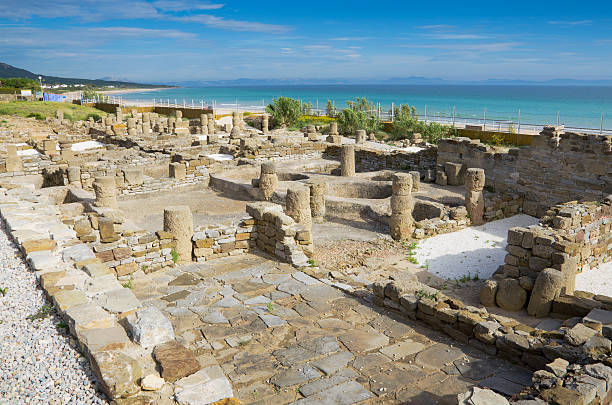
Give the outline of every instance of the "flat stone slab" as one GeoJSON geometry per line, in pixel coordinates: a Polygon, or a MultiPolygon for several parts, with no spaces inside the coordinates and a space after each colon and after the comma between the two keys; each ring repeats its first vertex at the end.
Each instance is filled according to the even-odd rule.
{"type": "Polygon", "coordinates": [[[352,328],[353,326],[349,323],[343,320],[336,318],[326,318],[318,321],[317,323],[321,328],[326,329],[338,329],[347,330],[352,328]]]}
{"type": "Polygon", "coordinates": [[[185,347],[174,341],[154,346],[153,355],[161,370],[161,377],[170,382],[173,382],[182,378],[190,375],[200,370],[200,365],[193,353],[185,347]]]}
{"type": "Polygon", "coordinates": [[[27,259],[33,269],[37,271],[55,268],[60,264],[60,258],[54,255],[49,251],[39,251],[37,252],[33,252],[27,255],[27,259]]]}
{"type": "Polygon", "coordinates": [[[389,338],[383,334],[378,332],[368,325],[361,328],[352,330],[351,330],[339,336],[339,340],[352,352],[365,352],[379,348],[388,344],[389,338]]]}
{"type": "Polygon", "coordinates": [[[300,271],[299,271],[292,274],[292,277],[297,280],[307,285],[311,286],[320,285],[321,283],[320,281],[300,271]]]}
{"type": "Polygon", "coordinates": [[[414,330],[401,321],[397,321],[389,316],[382,316],[374,320],[369,323],[372,327],[390,337],[391,338],[400,338],[414,332],[414,330]]]}
{"type": "Polygon", "coordinates": [[[310,363],[312,365],[321,371],[326,375],[331,375],[337,372],[344,367],[355,357],[351,352],[343,352],[337,353],[310,363]]]}
{"type": "Polygon", "coordinates": [[[90,352],[117,350],[125,348],[130,342],[130,341],[124,329],[119,326],[102,329],[92,329],[84,330],[81,334],[84,344],[90,352]]]}
{"type": "Polygon", "coordinates": [[[116,325],[115,317],[106,312],[99,306],[92,303],[87,303],[71,307],[66,311],[66,315],[71,332],[79,338],[81,331],[89,329],[99,329],[110,328],[116,325]]]}
{"type": "Polygon", "coordinates": [[[413,354],[421,352],[425,347],[425,345],[419,342],[415,342],[409,339],[405,341],[399,342],[393,345],[385,347],[379,350],[381,353],[393,359],[394,360],[398,360],[409,356],[413,354]]]}
{"type": "Polygon", "coordinates": [[[523,386],[514,382],[508,380],[502,377],[497,376],[493,376],[486,379],[480,382],[479,386],[483,388],[489,388],[499,393],[503,394],[507,396],[511,396],[518,393],[522,390],[523,386]]]}
{"type": "Polygon", "coordinates": [[[96,303],[108,311],[115,313],[120,313],[137,309],[141,305],[139,300],[134,295],[130,289],[126,288],[120,288],[120,289],[109,291],[96,297],[96,303]]]}
{"type": "Polygon", "coordinates": [[[332,387],[312,396],[299,400],[294,404],[305,405],[324,405],[347,405],[352,404],[366,400],[374,396],[360,384],[355,381],[350,381],[332,387]]]}
{"type": "Polygon", "coordinates": [[[233,391],[230,383],[223,373],[222,368],[218,366],[207,367],[189,376],[176,381],[174,392],[176,401],[182,405],[192,405],[209,404],[224,399],[233,397],[233,391]]]}
{"type": "Polygon", "coordinates": [[[500,365],[497,359],[476,360],[468,361],[461,359],[454,360],[454,365],[462,376],[474,380],[480,380],[492,376],[499,369],[500,365]]]}
{"type": "Polygon", "coordinates": [[[419,367],[412,365],[404,365],[400,367],[394,364],[391,364],[382,368],[382,370],[374,374],[370,375],[370,390],[379,396],[395,392],[402,388],[414,383],[422,378],[427,374],[419,367]]]}
{"type": "Polygon", "coordinates": [[[273,354],[280,363],[285,366],[292,366],[315,358],[319,356],[318,354],[311,350],[309,350],[299,346],[290,346],[290,347],[279,349],[273,352],[273,354]]]}
{"type": "Polygon", "coordinates": [[[332,336],[326,336],[317,338],[303,341],[299,342],[299,346],[303,348],[311,351],[319,355],[323,355],[336,352],[340,350],[336,337],[332,336]]]}
{"type": "Polygon", "coordinates": [[[74,306],[86,304],[88,301],[87,297],[81,291],[75,290],[61,290],[56,292],[53,296],[53,300],[57,308],[62,311],[74,306]]]}
{"type": "Polygon", "coordinates": [[[376,353],[371,353],[361,356],[356,357],[353,362],[352,366],[359,371],[366,371],[375,368],[392,361],[390,358],[380,353],[374,352],[376,353]]]}
{"type": "Polygon", "coordinates": [[[280,372],[271,378],[270,377],[270,382],[276,386],[280,388],[301,384],[305,383],[314,379],[321,377],[320,373],[312,367],[308,365],[302,366],[296,366],[290,369],[280,372]]]}
{"type": "Polygon", "coordinates": [[[323,378],[300,386],[299,390],[301,394],[307,397],[332,387],[349,381],[354,379],[358,377],[357,373],[350,369],[343,369],[329,378],[323,378]]]}
{"type": "Polygon", "coordinates": [[[263,314],[258,317],[265,323],[267,327],[275,327],[282,326],[286,324],[286,321],[277,316],[268,314],[269,315],[263,314]]]}
{"type": "Polygon", "coordinates": [[[585,322],[601,323],[603,325],[612,325],[612,311],[610,311],[599,309],[592,309],[583,320],[585,322]]]}
{"type": "Polygon", "coordinates": [[[327,285],[319,283],[318,285],[311,286],[304,290],[299,293],[305,301],[328,301],[340,298],[344,295],[336,289],[327,285]]]}
{"type": "Polygon", "coordinates": [[[464,354],[460,349],[443,344],[436,344],[416,355],[415,362],[418,364],[429,368],[438,369],[455,360],[463,356],[464,354]]]}
{"type": "Polygon", "coordinates": [[[90,259],[95,259],[96,257],[94,253],[90,247],[84,244],[76,245],[64,248],[62,254],[64,261],[71,260],[75,262],[79,262],[84,261],[90,259]]]}

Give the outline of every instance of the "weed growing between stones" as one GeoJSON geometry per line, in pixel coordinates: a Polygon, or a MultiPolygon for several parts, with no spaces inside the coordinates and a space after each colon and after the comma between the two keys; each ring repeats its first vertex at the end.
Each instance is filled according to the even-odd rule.
{"type": "Polygon", "coordinates": [[[178,261],[179,255],[175,250],[173,250],[169,253],[171,254],[173,263],[175,263],[175,265],[178,261]]]}
{"type": "Polygon", "coordinates": [[[27,317],[28,320],[33,321],[47,318],[51,312],[54,308],[52,305],[43,305],[38,312],[27,317]]]}

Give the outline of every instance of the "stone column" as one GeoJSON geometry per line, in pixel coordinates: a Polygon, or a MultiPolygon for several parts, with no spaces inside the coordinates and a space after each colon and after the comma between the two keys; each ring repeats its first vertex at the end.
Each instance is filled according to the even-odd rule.
{"type": "Polygon", "coordinates": [[[170,178],[173,178],[177,180],[184,180],[186,177],[186,168],[184,164],[179,162],[174,162],[169,164],[169,174],[170,178]]]}
{"type": "Polygon", "coordinates": [[[367,134],[365,130],[357,130],[355,134],[356,144],[361,144],[365,143],[367,134]]]}
{"type": "Polygon", "coordinates": [[[175,110],[175,116],[176,120],[182,120],[183,115],[182,110],[175,110]]]}
{"type": "Polygon", "coordinates": [[[193,235],[193,218],[189,206],[170,206],[164,209],[164,231],[171,233],[175,237],[176,249],[180,261],[191,261],[192,257],[192,244],[191,240],[193,235]]]}
{"type": "Polygon", "coordinates": [[[59,110],[56,110],[55,114],[55,118],[60,121],[64,119],[64,116],[63,111],[59,110]]]}
{"type": "Polygon", "coordinates": [[[136,119],[134,118],[129,118],[127,119],[127,123],[128,133],[130,129],[135,129],[136,127],[136,119]]]}
{"type": "Polygon", "coordinates": [[[355,149],[353,145],[343,145],[341,152],[341,176],[350,177],[355,175],[355,149]]]}
{"type": "Polygon", "coordinates": [[[71,186],[75,186],[80,188],[82,187],[81,178],[81,170],[79,166],[69,166],[67,170],[67,175],[69,183],[71,186]]]}
{"type": "Polygon", "coordinates": [[[75,151],[72,150],[72,142],[66,142],[60,142],[60,151],[61,159],[65,161],[68,161],[74,159],[75,155],[75,151]]]}
{"type": "Polygon", "coordinates": [[[308,187],[301,185],[297,185],[287,189],[285,205],[285,213],[292,218],[298,223],[310,228],[312,224],[312,220],[310,204],[310,190],[308,187]]]}
{"type": "Polygon", "coordinates": [[[215,122],[214,115],[211,113],[209,113],[208,116],[208,134],[215,134],[215,122]]]}
{"type": "Polygon", "coordinates": [[[100,177],[96,177],[93,186],[95,192],[96,198],[94,205],[98,207],[111,208],[117,208],[117,204],[116,193],[117,195],[115,176],[102,176],[100,177]]]}
{"type": "Polygon", "coordinates": [[[269,201],[276,189],[278,185],[278,178],[276,172],[276,166],[274,162],[267,162],[263,163],[262,162],[259,182],[259,186],[261,193],[262,200],[269,201]]]}
{"type": "Polygon", "coordinates": [[[330,124],[330,135],[338,135],[338,125],[336,121],[332,121],[330,124]]]}
{"type": "Polygon", "coordinates": [[[262,117],[262,125],[261,129],[264,134],[267,134],[269,131],[269,118],[268,114],[264,113],[262,117]]]}
{"type": "Polygon", "coordinates": [[[397,173],[393,175],[391,204],[390,231],[392,238],[396,240],[404,240],[411,237],[414,227],[414,221],[412,216],[413,204],[411,193],[412,187],[412,176],[407,173],[397,173]]]}
{"type": "Polygon", "coordinates": [[[240,113],[238,112],[233,112],[232,115],[232,127],[230,133],[230,138],[239,138],[241,134],[241,124],[240,113]]]}
{"type": "Polygon", "coordinates": [[[200,117],[201,129],[201,133],[204,135],[208,135],[208,118],[207,114],[201,114],[200,117]]]}
{"type": "Polygon", "coordinates": [[[466,208],[471,220],[472,225],[480,225],[484,224],[484,202],[483,189],[485,185],[485,173],[483,169],[479,168],[470,168],[466,170],[465,179],[465,186],[466,188],[465,201],[466,208]]]}
{"type": "Polygon", "coordinates": [[[409,173],[412,177],[413,186],[412,187],[412,191],[418,191],[420,186],[420,172],[418,171],[410,171],[409,173]]]}
{"type": "Polygon", "coordinates": [[[313,222],[320,223],[324,221],[326,211],[325,202],[326,184],[324,180],[318,179],[310,180],[307,184],[310,189],[310,206],[312,218],[313,222]]]}
{"type": "Polygon", "coordinates": [[[123,121],[123,117],[122,110],[120,107],[116,107],[116,114],[117,122],[120,123],[123,121]]]}
{"type": "Polygon", "coordinates": [[[8,144],[10,145],[6,145],[7,154],[7,158],[5,162],[7,172],[18,172],[23,171],[23,164],[21,158],[17,153],[17,146],[13,144],[8,144]]]}

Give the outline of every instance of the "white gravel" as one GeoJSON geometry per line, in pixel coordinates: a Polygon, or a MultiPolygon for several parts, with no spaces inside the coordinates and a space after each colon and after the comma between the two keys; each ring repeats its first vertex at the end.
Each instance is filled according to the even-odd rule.
{"type": "Polygon", "coordinates": [[[66,329],[58,328],[58,324],[63,325],[60,318],[53,312],[44,319],[31,320],[27,317],[36,313],[45,305],[49,305],[37,283],[35,275],[24,262],[21,255],[7,236],[3,223],[0,230],[0,288],[6,288],[6,295],[0,294],[0,404],[103,404],[107,403],[103,395],[96,390],[96,384],[87,359],[81,355],[74,339],[70,337],[66,329]]]}
{"type": "Polygon", "coordinates": [[[106,146],[104,143],[101,143],[97,141],[86,141],[82,142],[75,143],[71,146],[71,150],[76,151],[82,151],[97,148],[102,148],[106,146]]]}
{"type": "Polygon", "coordinates": [[[508,229],[517,226],[523,227],[538,224],[538,219],[524,214],[520,214],[506,219],[490,222],[481,226],[472,226],[456,232],[438,235],[418,242],[414,256],[418,262],[418,266],[421,266],[434,275],[446,279],[459,279],[468,274],[472,276],[478,275],[480,279],[489,279],[500,265],[504,264],[505,252],[508,229]]]}
{"type": "Polygon", "coordinates": [[[576,285],[574,289],[612,297],[612,262],[608,262],[596,268],[580,273],[576,276],[576,285]]]}

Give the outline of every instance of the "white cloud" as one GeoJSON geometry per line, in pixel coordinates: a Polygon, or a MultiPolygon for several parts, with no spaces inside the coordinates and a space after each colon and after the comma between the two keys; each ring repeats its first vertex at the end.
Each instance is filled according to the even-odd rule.
{"type": "Polygon", "coordinates": [[[561,20],[557,20],[555,21],[550,21],[547,23],[554,25],[567,25],[569,26],[586,25],[590,24],[594,21],[590,20],[567,20],[565,21],[561,20]]]}
{"type": "Polygon", "coordinates": [[[286,32],[291,30],[292,28],[288,26],[282,25],[267,24],[263,23],[248,21],[232,20],[206,14],[199,14],[188,16],[170,18],[174,20],[179,21],[198,23],[211,27],[235,31],[256,32],[273,33],[286,32]]]}
{"type": "Polygon", "coordinates": [[[217,4],[206,2],[185,1],[167,0],[157,0],[152,3],[152,6],[158,9],[168,12],[173,12],[195,10],[215,10],[223,8],[226,5],[222,4],[217,4]]]}
{"type": "Polygon", "coordinates": [[[453,25],[441,24],[437,24],[435,25],[430,25],[418,26],[417,28],[421,29],[430,30],[444,30],[453,29],[457,27],[453,25]]]}
{"type": "Polygon", "coordinates": [[[491,37],[483,35],[467,34],[425,34],[424,36],[428,38],[444,40],[457,40],[478,39],[486,39],[491,37]]]}
{"type": "Polygon", "coordinates": [[[95,28],[89,28],[88,32],[99,33],[116,37],[133,38],[194,38],[198,36],[196,34],[170,29],[169,30],[157,29],[151,29],[132,27],[99,27],[95,28]]]}

